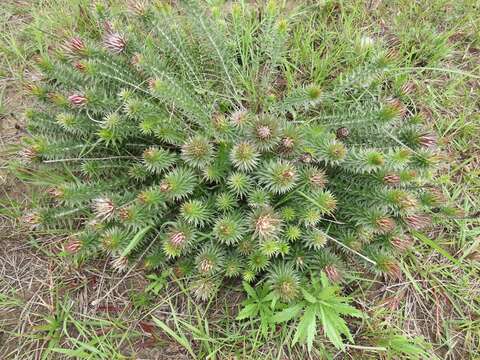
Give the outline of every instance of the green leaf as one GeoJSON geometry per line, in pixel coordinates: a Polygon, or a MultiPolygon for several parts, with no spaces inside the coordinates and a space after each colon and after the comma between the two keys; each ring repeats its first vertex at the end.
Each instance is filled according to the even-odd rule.
{"type": "Polygon", "coordinates": [[[124,257],[128,255],[138,244],[144,237],[148,231],[153,227],[151,226],[147,226],[141,230],[135,235],[121,254],[121,257],[124,257]]]}
{"type": "Polygon", "coordinates": [[[320,313],[320,317],[325,334],[327,337],[333,344],[337,348],[344,349],[344,346],[339,329],[340,328],[339,324],[339,320],[344,321],[337,316],[334,312],[325,307],[321,306],[319,308],[320,313]]]}
{"type": "Polygon", "coordinates": [[[313,341],[315,337],[317,331],[316,328],[316,310],[312,305],[312,312],[311,317],[313,318],[309,321],[307,329],[307,340],[306,338],[308,351],[311,352],[313,344],[313,341]]]}
{"type": "Polygon", "coordinates": [[[355,317],[361,318],[365,316],[361,311],[357,309],[352,306],[342,303],[336,303],[332,306],[337,313],[350,316],[355,317]]]}
{"type": "Polygon", "coordinates": [[[168,325],[161,320],[158,319],[154,317],[152,317],[153,321],[168,335],[176,341],[187,350],[194,359],[196,358],[195,352],[193,350],[187,338],[182,334],[178,334],[171,329],[168,325]]]}
{"type": "Polygon", "coordinates": [[[313,344],[313,338],[316,333],[316,307],[313,305],[309,305],[306,309],[298,325],[297,330],[295,334],[293,339],[292,344],[293,345],[300,341],[300,342],[304,342],[306,339],[311,342],[307,344],[309,351],[310,351],[313,344]],[[313,332],[313,335],[310,335],[309,332],[313,332]]]}
{"type": "Polygon", "coordinates": [[[313,304],[317,302],[317,300],[314,296],[309,293],[304,289],[301,289],[302,293],[304,297],[308,302],[313,304]]]}
{"type": "Polygon", "coordinates": [[[419,232],[413,230],[412,235],[427,245],[431,247],[442,255],[449,260],[454,264],[460,267],[461,267],[461,262],[459,261],[455,258],[449,253],[441,247],[434,241],[430,239],[423,234],[419,232]]]}
{"type": "Polygon", "coordinates": [[[275,314],[272,319],[274,323],[279,323],[286,322],[296,317],[303,307],[303,304],[297,304],[293,306],[292,306],[281,311],[275,314]]]}
{"type": "Polygon", "coordinates": [[[257,299],[257,295],[255,291],[247,282],[243,282],[243,285],[244,289],[250,297],[257,299]]]}
{"type": "Polygon", "coordinates": [[[246,305],[239,313],[236,318],[237,320],[241,320],[252,317],[256,316],[258,312],[258,308],[257,304],[248,304],[250,305],[246,305]]]}

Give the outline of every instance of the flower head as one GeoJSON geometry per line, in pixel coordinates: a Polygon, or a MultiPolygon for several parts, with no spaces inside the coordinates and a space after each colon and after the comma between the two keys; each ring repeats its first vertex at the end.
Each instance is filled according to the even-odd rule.
{"type": "Polygon", "coordinates": [[[105,38],[104,41],[104,45],[108,50],[114,54],[119,54],[123,52],[125,50],[126,46],[126,42],[123,36],[118,33],[108,33],[105,38]]]}
{"type": "Polygon", "coordinates": [[[96,214],[96,218],[102,221],[108,220],[108,219],[112,218],[115,212],[116,208],[113,202],[110,198],[102,197],[94,200],[94,211],[96,214]]]}
{"type": "Polygon", "coordinates": [[[436,138],[435,134],[431,133],[423,133],[418,137],[418,141],[420,145],[426,148],[431,148],[435,146],[437,142],[437,138],[436,138]]]}
{"type": "Polygon", "coordinates": [[[87,97],[85,95],[78,93],[74,94],[73,94],[68,97],[68,100],[72,106],[79,107],[84,106],[88,101],[87,97]]]}
{"type": "Polygon", "coordinates": [[[424,228],[430,224],[431,223],[431,219],[426,215],[422,214],[412,214],[414,215],[407,216],[405,219],[406,223],[411,227],[416,230],[419,230],[424,228]]]}
{"type": "Polygon", "coordinates": [[[82,39],[78,37],[73,37],[65,42],[64,48],[69,52],[73,54],[82,54],[86,51],[86,47],[82,39]]]}

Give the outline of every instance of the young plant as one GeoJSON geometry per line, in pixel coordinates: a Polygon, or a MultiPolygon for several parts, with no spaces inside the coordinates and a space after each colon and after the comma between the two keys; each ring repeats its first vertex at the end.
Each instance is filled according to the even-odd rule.
{"type": "Polygon", "coordinates": [[[243,282],[243,287],[248,296],[242,303],[242,308],[236,318],[238,320],[243,320],[248,318],[254,321],[258,319],[260,322],[260,328],[261,333],[265,338],[269,332],[275,328],[274,316],[276,308],[276,304],[274,300],[275,296],[270,290],[268,286],[264,284],[262,287],[258,287],[255,291],[247,282],[243,282]]]}
{"type": "Polygon", "coordinates": [[[302,288],[302,299],[290,306],[280,312],[276,313],[273,319],[274,323],[280,323],[295,319],[301,314],[300,319],[296,326],[296,331],[291,343],[294,344],[300,342],[306,343],[309,351],[311,351],[317,332],[317,320],[318,320],[325,335],[332,343],[335,347],[344,350],[345,346],[342,336],[344,336],[351,342],[353,342],[353,338],[343,316],[358,317],[363,317],[362,312],[349,305],[349,299],[338,295],[339,287],[335,285],[330,284],[326,275],[322,273],[320,279],[313,279],[309,285],[308,289],[302,288]]]}

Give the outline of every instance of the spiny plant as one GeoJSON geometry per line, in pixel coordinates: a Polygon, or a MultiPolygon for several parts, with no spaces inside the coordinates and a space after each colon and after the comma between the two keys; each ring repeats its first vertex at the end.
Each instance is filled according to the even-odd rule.
{"type": "Polygon", "coordinates": [[[90,16],[98,23],[90,38],[75,36],[39,55],[37,63],[44,79],[27,85],[31,92],[43,101],[43,105],[27,113],[29,137],[25,139],[21,158],[47,189],[51,199],[45,206],[27,213],[23,220],[35,228],[69,229],[65,250],[78,262],[107,253],[114,269],[122,271],[141,260],[147,269],[171,269],[178,277],[185,277],[200,300],[214,296],[223,278],[241,278],[246,282],[265,281],[277,300],[288,304],[302,297],[301,289],[309,278],[324,273],[331,282],[347,281],[352,272],[372,272],[395,278],[402,277],[397,254],[412,246],[412,233],[429,225],[431,211],[444,202],[439,193],[430,183],[440,155],[435,138],[410,96],[411,86],[404,73],[397,75],[395,51],[381,42],[366,37],[348,45],[332,42],[319,53],[314,50],[322,40],[300,30],[299,24],[324,22],[320,11],[286,11],[271,0],[263,8],[235,2],[229,9],[206,8],[193,1],[182,1],[175,7],[137,2],[119,16],[98,5],[90,16]],[[321,77],[312,60],[337,50],[350,55],[326,77],[321,77]]]}

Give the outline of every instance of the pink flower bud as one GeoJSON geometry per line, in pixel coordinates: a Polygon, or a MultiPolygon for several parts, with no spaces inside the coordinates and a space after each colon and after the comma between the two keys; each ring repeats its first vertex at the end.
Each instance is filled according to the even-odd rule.
{"type": "Polygon", "coordinates": [[[77,252],[81,249],[82,245],[82,244],[78,239],[73,237],[67,243],[64,248],[67,253],[73,254],[77,252]]]}
{"type": "Polygon", "coordinates": [[[406,223],[411,227],[416,230],[419,230],[426,227],[427,226],[431,223],[431,219],[426,215],[422,214],[412,214],[414,215],[407,216],[405,219],[406,223]]]}
{"type": "Polygon", "coordinates": [[[437,142],[436,136],[434,134],[430,133],[425,133],[421,135],[420,135],[418,139],[420,145],[424,146],[422,147],[430,148],[435,146],[437,142]]]}
{"type": "Polygon", "coordinates": [[[170,243],[175,246],[182,246],[186,239],[185,235],[181,232],[175,232],[170,235],[170,243]]]}
{"type": "Polygon", "coordinates": [[[84,43],[81,38],[77,37],[74,37],[66,42],[65,45],[65,49],[69,52],[73,54],[81,54],[85,52],[86,48],[84,43]]]}
{"type": "Polygon", "coordinates": [[[116,33],[109,33],[106,37],[104,41],[104,46],[110,51],[115,54],[119,54],[124,51],[125,47],[126,47],[126,43],[124,39],[120,34],[116,33]]]}
{"type": "Polygon", "coordinates": [[[80,107],[86,104],[88,100],[87,101],[87,97],[81,94],[74,94],[70,96],[69,95],[68,99],[71,105],[78,107],[80,107]]]}
{"type": "Polygon", "coordinates": [[[396,174],[386,174],[383,179],[386,184],[391,185],[398,185],[400,182],[400,176],[396,174]]]}

